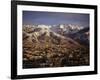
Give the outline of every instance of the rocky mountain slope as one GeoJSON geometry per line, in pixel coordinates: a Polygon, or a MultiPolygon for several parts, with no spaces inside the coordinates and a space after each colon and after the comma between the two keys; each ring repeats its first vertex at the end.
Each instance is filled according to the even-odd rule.
{"type": "MultiPolygon", "coordinates": [[[[89,48],[83,45],[75,39],[78,35],[78,32],[80,35],[84,27],[77,27],[70,25],[70,27],[65,25],[58,25],[60,26],[55,25],[51,26],[52,25],[24,25],[23,28],[23,68],[32,68],[49,67],[56,67],[71,66],[88,65],[89,65],[89,48]],[[67,36],[67,34],[71,34],[71,36],[67,36]],[[72,36],[75,34],[75,37],[72,36]]],[[[88,33],[89,32],[85,33],[87,35],[88,33]]]]}

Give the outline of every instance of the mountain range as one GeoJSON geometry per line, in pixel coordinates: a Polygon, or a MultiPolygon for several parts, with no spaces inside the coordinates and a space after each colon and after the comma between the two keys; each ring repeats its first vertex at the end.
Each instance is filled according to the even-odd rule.
{"type": "Polygon", "coordinates": [[[59,41],[63,40],[63,42],[71,43],[72,44],[73,42],[73,45],[76,44],[78,45],[79,44],[89,45],[89,27],[84,27],[86,28],[82,27],[79,27],[81,26],[75,25],[76,26],[69,24],[70,25],[66,24],[68,25],[63,24],[59,25],[52,25],[54,26],[48,25],[24,25],[23,30],[23,37],[24,39],[26,35],[27,38],[28,36],[31,42],[33,41],[40,42],[42,41],[43,42],[41,43],[46,42],[42,40],[46,40],[48,37],[50,42],[51,39],[53,43],[53,39],[54,39],[60,43],[59,41]]]}
{"type": "Polygon", "coordinates": [[[59,25],[23,25],[23,66],[24,64],[23,68],[27,68],[44,67],[53,67],[70,66],[87,65],[89,64],[89,27],[84,27],[76,25],[66,24],[61,24],[59,25]]]}

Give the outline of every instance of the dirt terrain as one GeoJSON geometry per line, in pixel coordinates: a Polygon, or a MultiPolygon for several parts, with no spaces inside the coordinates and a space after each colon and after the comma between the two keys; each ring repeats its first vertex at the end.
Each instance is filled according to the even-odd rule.
{"type": "Polygon", "coordinates": [[[36,27],[23,27],[23,68],[35,68],[52,67],[62,67],[67,66],[65,67],[70,66],[84,66],[89,65],[89,46],[81,44],[76,40],[76,42],[72,37],[71,35],[71,37],[67,36],[64,36],[64,34],[62,32],[59,34],[52,31],[49,28],[45,27],[40,28],[36,27]]]}

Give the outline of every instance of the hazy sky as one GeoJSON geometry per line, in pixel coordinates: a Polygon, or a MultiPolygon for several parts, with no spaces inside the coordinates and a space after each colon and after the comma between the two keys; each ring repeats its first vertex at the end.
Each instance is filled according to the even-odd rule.
{"type": "Polygon", "coordinates": [[[60,13],[56,12],[46,12],[32,11],[23,11],[23,24],[32,24],[30,25],[35,24],[42,24],[49,25],[64,24],[72,24],[84,26],[89,26],[89,14],[85,14],[75,13],[64,13],[58,12],[60,13]]]}

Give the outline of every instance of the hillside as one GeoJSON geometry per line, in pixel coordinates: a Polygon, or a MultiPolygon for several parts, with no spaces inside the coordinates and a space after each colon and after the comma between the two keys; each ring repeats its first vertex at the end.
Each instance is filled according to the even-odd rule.
{"type": "MultiPolygon", "coordinates": [[[[54,31],[54,27],[53,27],[49,25],[24,25],[23,30],[23,68],[32,68],[49,67],[59,67],[70,66],[74,66],[89,65],[89,48],[79,43],[79,42],[68,36],[66,36],[59,30],[65,27],[55,27],[55,29],[54,31]]],[[[69,31],[68,33],[74,33],[78,32],[82,30],[82,28],[78,29],[80,28],[73,28],[71,27],[72,30],[69,31]],[[76,30],[75,32],[74,29],[76,30]]],[[[67,31],[67,26],[66,29],[67,31]]],[[[69,27],[68,28],[69,30],[69,27]]]]}

